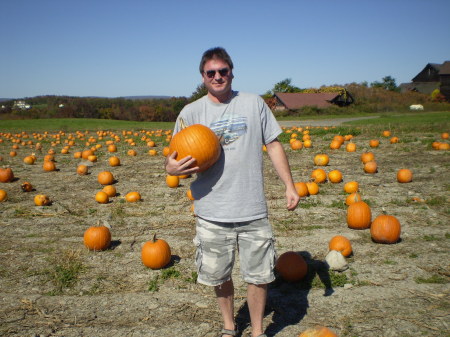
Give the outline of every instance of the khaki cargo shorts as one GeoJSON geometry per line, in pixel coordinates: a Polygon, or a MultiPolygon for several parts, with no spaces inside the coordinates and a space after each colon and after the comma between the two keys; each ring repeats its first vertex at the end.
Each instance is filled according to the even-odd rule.
{"type": "Polygon", "coordinates": [[[246,222],[230,223],[226,223],[210,221],[197,217],[196,235],[193,241],[196,246],[196,262],[198,274],[198,282],[206,285],[215,286],[222,284],[230,279],[235,259],[235,252],[238,250],[241,274],[245,282],[253,284],[266,284],[271,282],[275,279],[274,272],[274,267],[276,256],[274,246],[274,240],[271,226],[267,218],[260,219],[246,222]]]}

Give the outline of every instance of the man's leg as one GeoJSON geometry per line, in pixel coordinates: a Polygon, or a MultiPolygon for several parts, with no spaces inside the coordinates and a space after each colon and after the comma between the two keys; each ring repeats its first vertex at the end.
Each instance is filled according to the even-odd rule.
{"type": "MultiPolygon", "coordinates": [[[[224,329],[236,330],[237,326],[236,328],[234,321],[234,285],[231,279],[222,284],[214,287],[217,299],[224,323],[224,329]]],[[[222,335],[225,336],[230,336],[228,335],[222,335]]]]}
{"type": "Polygon", "coordinates": [[[265,307],[267,296],[267,285],[265,284],[258,285],[252,284],[248,284],[247,289],[247,299],[249,310],[251,322],[252,330],[252,336],[256,337],[263,334],[263,320],[265,307]]]}

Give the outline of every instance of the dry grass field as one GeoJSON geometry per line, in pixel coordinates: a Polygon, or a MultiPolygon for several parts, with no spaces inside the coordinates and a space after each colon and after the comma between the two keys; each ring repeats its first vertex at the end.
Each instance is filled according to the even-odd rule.
{"type": "MultiPolygon", "coordinates": [[[[166,185],[162,151],[167,142],[165,130],[123,130],[88,132],[37,131],[0,132],[0,167],[11,167],[15,177],[12,182],[0,183],[0,189],[7,192],[7,199],[0,204],[0,336],[217,336],[222,324],[212,289],[196,283],[193,241],[195,220],[186,193],[193,178],[181,179],[178,187],[170,188],[166,185]],[[141,246],[155,234],[169,243],[173,255],[170,264],[163,269],[151,270],[141,263],[141,246]],[[112,241],[110,248],[104,251],[91,251],[83,246],[83,232],[99,223],[111,227],[112,241]],[[106,170],[113,173],[117,195],[104,205],[95,201],[95,194],[103,188],[97,181],[98,174],[106,170]],[[74,153],[96,146],[96,162],[74,158],[74,153]],[[54,149],[56,171],[43,171],[44,156],[54,149]],[[46,206],[35,206],[33,199],[38,194],[46,194],[52,202],[46,206]],[[143,199],[138,202],[127,202],[124,197],[130,191],[138,191],[143,199]],[[88,175],[77,175],[76,170],[80,162],[89,166],[88,175]],[[157,156],[149,156],[148,140],[155,140],[157,156]],[[121,166],[110,167],[108,159],[114,155],[120,158],[121,166]],[[107,143],[113,139],[119,150],[115,153],[107,152],[107,143]],[[34,152],[37,160],[30,166],[22,160],[34,152]],[[29,181],[34,189],[24,193],[20,185],[29,181]],[[136,150],[137,156],[127,155],[130,149],[136,150]],[[68,144],[68,154],[60,152],[68,144]],[[43,147],[38,151],[35,144],[40,143],[43,147]],[[9,156],[14,149],[17,155],[9,156]]],[[[449,336],[449,279],[450,151],[432,149],[433,141],[448,143],[440,134],[449,130],[393,129],[389,138],[381,135],[383,128],[297,127],[291,123],[282,136],[295,182],[307,182],[315,168],[314,155],[321,153],[329,154],[329,164],[322,168],[327,172],[338,169],[344,177],[341,183],[319,183],[320,193],[302,198],[299,207],[293,212],[286,212],[283,187],[266,155],[265,184],[271,222],[275,233],[277,254],[295,250],[308,262],[308,275],[300,282],[288,283],[279,278],[270,287],[264,322],[268,336],[292,337],[317,324],[329,327],[340,336],[364,337],[449,336]],[[396,244],[380,244],[372,241],[369,229],[355,230],[347,227],[344,183],[357,180],[362,198],[371,207],[372,219],[383,213],[395,216],[401,223],[401,238],[396,244]],[[330,271],[324,261],[328,251],[328,242],[334,235],[344,235],[351,241],[353,253],[347,260],[349,267],[345,272],[330,271]],[[373,153],[378,166],[377,173],[365,173],[360,158],[361,154],[368,151],[373,153]],[[294,132],[300,140],[309,131],[312,147],[292,150],[288,142],[294,132]],[[408,167],[413,173],[412,183],[399,183],[396,178],[397,170],[408,167]],[[354,136],[338,149],[330,149],[330,142],[337,134],[354,136]],[[356,144],[356,152],[347,152],[345,148],[350,141],[356,144]],[[370,139],[378,139],[381,143],[375,149],[369,146],[370,139]],[[398,143],[389,143],[392,136],[400,138],[398,143]]],[[[238,260],[234,270],[236,290],[236,319],[243,336],[247,336],[249,321],[245,298],[246,288],[240,277],[238,260]]]]}

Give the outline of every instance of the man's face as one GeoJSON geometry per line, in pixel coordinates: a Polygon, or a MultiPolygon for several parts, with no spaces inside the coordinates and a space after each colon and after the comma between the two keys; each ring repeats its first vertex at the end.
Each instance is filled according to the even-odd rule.
{"type": "Polygon", "coordinates": [[[232,71],[227,63],[219,59],[211,59],[205,63],[203,70],[202,78],[203,82],[209,93],[210,93],[214,96],[222,98],[228,96],[231,91],[231,87],[233,76],[232,71]]]}

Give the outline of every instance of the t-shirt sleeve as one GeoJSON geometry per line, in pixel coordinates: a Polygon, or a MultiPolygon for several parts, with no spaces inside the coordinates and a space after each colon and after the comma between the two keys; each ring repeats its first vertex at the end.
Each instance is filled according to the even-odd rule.
{"type": "Polygon", "coordinates": [[[263,144],[267,144],[271,142],[277,138],[282,132],[281,128],[275,117],[270,109],[267,105],[262,98],[260,98],[261,110],[261,123],[263,140],[263,144]]]}

